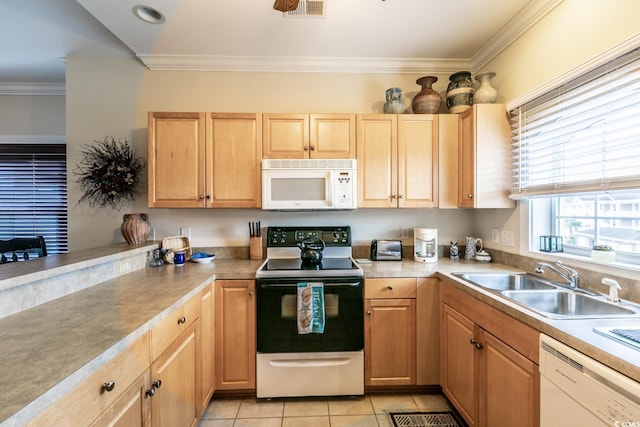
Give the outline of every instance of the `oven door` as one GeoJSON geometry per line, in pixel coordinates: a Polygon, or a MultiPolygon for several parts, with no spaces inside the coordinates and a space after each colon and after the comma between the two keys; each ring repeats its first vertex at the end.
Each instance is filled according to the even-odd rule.
{"type": "Polygon", "coordinates": [[[257,353],[304,353],[361,351],[364,345],[363,296],[363,280],[359,278],[339,278],[278,279],[262,279],[257,281],[257,353]],[[298,334],[296,318],[297,312],[296,288],[298,282],[320,282],[324,284],[325,307],[325,328],[323,334],[298,334]]]}

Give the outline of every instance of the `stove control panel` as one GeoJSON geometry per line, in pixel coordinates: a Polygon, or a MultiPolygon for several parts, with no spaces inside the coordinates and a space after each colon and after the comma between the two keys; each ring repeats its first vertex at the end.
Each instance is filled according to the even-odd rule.
{"type": "Polygon", "coordinates": [[[267,232],[267,247],[295,247],[301,241],[305,239],[314,237],[323,240],[326,246],[351,246],[351,233],[350,226],[342,226],[340,227],[268,227],[267,232]]]}

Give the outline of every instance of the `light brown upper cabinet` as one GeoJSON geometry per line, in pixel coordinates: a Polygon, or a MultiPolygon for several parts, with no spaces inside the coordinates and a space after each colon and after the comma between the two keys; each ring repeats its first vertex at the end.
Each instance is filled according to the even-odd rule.
{"type": "Polygon", "coordinates": [[[395,208],[438,207],[438,115],[418,114],[414,115],[374,114],[372,115],[358,115],[356,120],[357,126],[358,193],[358,208],[395,208]]]}
{"type": "Polygon", "coordinates": [[[458,163],[459,171],[458,194],[458,205],[462,208],[511,208],[515,206],[514,200],[509,199],[511,174],[511,151],[509,122],[504,104],[474,104],[471,108],[460,114],[459,123],[459,136],[458,163]]]}
{"type": "Polygon", "coordinates": [[[262,155],[261,132],[261,114],[229,113],[166,113],[150,112],[149,117],[148,168],[149,178],[149,207],[180,208],[259,208],[261,204],[261,159],[262,155]]]}
{"type": "Polygon", "coordinates": [[[263,118],[263,159],[351,159],[356,157],[355,126],[355,114],[270,114],[264,113],[263,118]]]}

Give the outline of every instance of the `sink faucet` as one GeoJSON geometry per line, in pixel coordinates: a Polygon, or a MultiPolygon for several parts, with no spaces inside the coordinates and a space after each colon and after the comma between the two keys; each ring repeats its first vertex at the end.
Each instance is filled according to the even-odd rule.
{"type": "Polygon", "coordinates": [[[544,268],[547,267],[568,282],[568,285],[572,288],[580,288],[580,280],[579,273],[575,270],[571,268],[566,266],[560,261],[556,261],[555,266],[544,262],[539,262],[536,267],[535,271],[538,273],[544,273],[544,268]]]}

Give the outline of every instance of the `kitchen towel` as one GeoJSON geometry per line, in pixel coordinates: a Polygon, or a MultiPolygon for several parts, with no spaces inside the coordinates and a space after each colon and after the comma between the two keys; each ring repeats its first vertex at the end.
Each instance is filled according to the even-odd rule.
{"type": "Polygon", "coordinates": [[[324,298],[324,287],[322,282],[302,282],[297,284],[297,328],[299,334],[324,333],[325,321],[324,298]]]}

